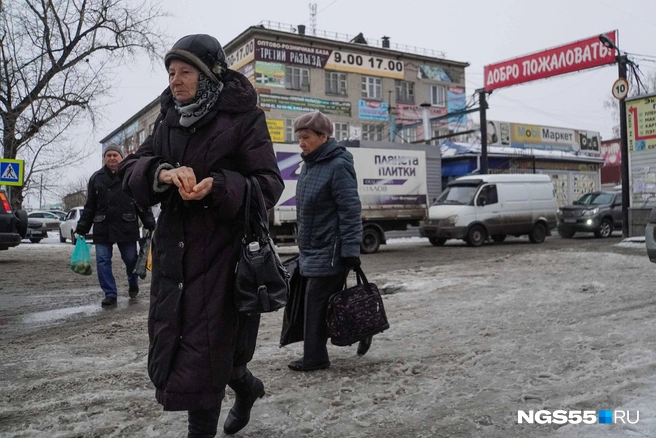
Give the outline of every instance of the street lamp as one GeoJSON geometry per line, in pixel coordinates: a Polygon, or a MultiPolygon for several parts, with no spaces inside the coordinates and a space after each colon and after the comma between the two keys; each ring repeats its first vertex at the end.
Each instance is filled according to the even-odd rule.
{"type": "MultiPolygon", "coordinates": [[[[621,170],[622,192],[622,233],[625,238],[629,236],[629,222],[628,209],[630,201],[629,161],[626,111],[625,98],[619,100],[620,131],[621,137],[621,170]]],[[[614,42],[605,33],[598,36],[600,41],[607,49],[616,50],[616,61],[618,64],[618,77],[626,79],[627,75],[627,67],[628,59],[626,54],[622,54],[620,50],[614,42]]]]}

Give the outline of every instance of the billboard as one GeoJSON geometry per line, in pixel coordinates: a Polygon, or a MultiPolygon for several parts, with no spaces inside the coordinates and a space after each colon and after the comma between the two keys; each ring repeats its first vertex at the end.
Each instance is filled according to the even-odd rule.
{"type": "Polygon", "coordinates": [[[258,86],[274,87],[281,88],[285,88],[285,68],[284,64],[259,61],[255,61],[255,81],[258,86]]]}
{"type": "Polygon", "coordinates": [[[320,111],[325,114],[329,114],[347,116],[351,117],[351,102],[332,101],[300,96],[289,96],[263,93],[259,93],[259,106],[263,109],[275,109],[304,112],[320,111]]]}
{"type": "MultiPolygon", "coordinates": [[[[401,126],[421,123],[423,120],[423,109],[421,106],[408,104],[397,104],[396,124],[401,126]]],[[[431,106],[429,109],[429,117],[434,118],[444,116],[447,112],[447,108],[443,107],[437,107],[431,106]]],[[[440,120],[438,124],[446,124],[447,120],[440,120]]]]}
{"type": "Polygon", "coordinates": [[[600,152],[601,137],[599,132],[554,127],[538,125],[513,123],[494,121],[487,121],[488,146],[500,146],[569,152],[579,152],[597,156],[600,152]]]}
{"type": "Polygon", "coordinates": [[[268,130],[272,141],[276,143],[285,143],[285,131],[284,120],[266,119],[268,130]]]}
{"type": "Polygon", "coordinates": [[[656,95],[648,95],[628,100],[625,102],[626,108],[627,126],[628,148],[629,152],[656,150],[656,95]]]}
{"type": "Polygon", "coordinates": [[[601,158],[604,158],[605,166],[619,166],[621,163],[621,143],[620,139],[615,139],[613,140],[605,141],[601,143],[600,154],[601,158]]]}
{"type": "Polygon", "coordinates": [[[384,102],[367,100],[359,100],[359,105],[358,112],[359,118],[369,120],[387,121],[389,116],[388,103],[384,102]]]}
{"type": "MultiPolygon", "coordinates": [[[[449,114],[454,112],[466,110],[466,93],[464,87],[448,87],[447,92],[447,108],[449,114]]],[[[449,129],[455,131],[464,130],[467,126],[466,114],[461,114],[463,115],[450,117],[448,118],[449,129]]]]}
{"type": "MultiPolygon", "coordinates": [[[[615,50],[607,48],[601,43],[598,36],[594,36],[558,47],[497,63],[488,65],[484,67],[485,92],[500,88],[519,84],[531,81],[614,63],[615,59],[615,50]]],[[[617,44],[617,31],[604,33],[613,43],[617,44]]]]}

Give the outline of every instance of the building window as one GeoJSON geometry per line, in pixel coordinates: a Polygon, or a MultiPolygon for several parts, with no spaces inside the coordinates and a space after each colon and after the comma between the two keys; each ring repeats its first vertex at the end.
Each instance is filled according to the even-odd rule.
{"type": "Polygon", "coordinates": [[[348,140],[349,138],[349,125],[346,123],[337,123],[337,122],[333,124],[334,126],[334,137],[337,141],[348,140]]]}
{"type": "Polygon", "coordinates": [[[377,141],[383,141],[383,133],[384,125],[380,124],[363,124],[362,129],[362,140],[377,141]]]}
{"type": "Polygon", "coordinates": [[[143,144],[146,138],[146,134],[144,130],[140,130],[138,133],[138,141],[137,148],[143,144]]]}
{"type": "Polygon", "coordinates": [[[309,69],[296,67],[286,66],[285,83],[285,88],[287,89],[304,91],[309,92],[310,90],[309,73],[309,69]]]}
{"type": "Polygon", "coordinates": [[[410,127],[412,128],[407,128],[402,130],[400,134],[401,134],[402,142],[405,143],[412,143],[416,141],[417,141],[417,128],[415,127],[410,127]]]}
{"type": "Polygon", "coordinates": [[[445,87],[440,85],[431,85],[429,88],[429,101],[432,106],[446,107],[445,91],[445,87]]]}
{"type": "Polygon", "coordinates": [[[396,80],[396,99],[398,102],[409,103],[414,104],[415,100],[414,93],[414,82],[396,80]]]}
{"type": "Polygon", "coordinates": [[[325,74],[325,84],[326,94],[347,95],[347,77],[346,73],[342,73],[326,71],[325,74]]]}
{"type": "Polygon", "coordinates": [[[382,100],[382,79],[377,77],[363,76],[362,79],[362,97],[366,99],[371,99],[382,100]]]}
{"type": "Polygon", "coordinates": [[[155,124],[153,123],[151,123],[148,128],[148,133],[149,135],[153,133],[155,124]]]}
{"type": "Polygon", "coordinates": [[[298,140],[297,139],[294,132],[293,125],[295,119],[285,119],[285,143],[294,143],[298,140]]]}

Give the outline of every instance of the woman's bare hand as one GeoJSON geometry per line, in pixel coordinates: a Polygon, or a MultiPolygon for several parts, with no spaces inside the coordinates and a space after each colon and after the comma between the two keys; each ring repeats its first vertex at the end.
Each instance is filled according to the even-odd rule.
{"type": "Polygon", "coordinates": [[[177,168],[161,170],[159,174],[158,179],[161,184],[172,184],[179,188],[180,192],[184,192],[191,194],[196,184],[196,177],[192,168],[183,166],[177,168]]]}
{"type": "Polygon", "coordinates": [[[193,187],[190,193],[186,192],[181,188],[178,189],[183,200],[198,200],[202,199],[212,191],[213,177],[207,177],[193,187]]]}

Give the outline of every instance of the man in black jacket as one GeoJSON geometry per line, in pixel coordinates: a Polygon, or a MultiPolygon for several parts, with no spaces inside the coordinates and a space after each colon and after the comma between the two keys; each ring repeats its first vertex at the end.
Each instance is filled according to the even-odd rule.
{"type": "Polygon", "coordinates": [[[93,234],[96,251],[97,272],[100,285],[105,295],[101,306],[115,305],[117,301],[117,287],[112,271],[112,254],[114,242],[118,245],[128,278],[130,298],[135,298],[139,291],[137,275],[133,273],[138,258],[136,241],[140,238],[138,217],[140,217],[146,229],[151,230],[155,229],[155,220],[150,208],[137,205],[133,198],[122,190],[122,179],[115,173],[124,156],[120,147],[109,144],[103,151],[104,166],[92,175],[89,181],[86,203],[75,232],[80,235],[86,235],[93,224],[94,230],[93,234]]]}

